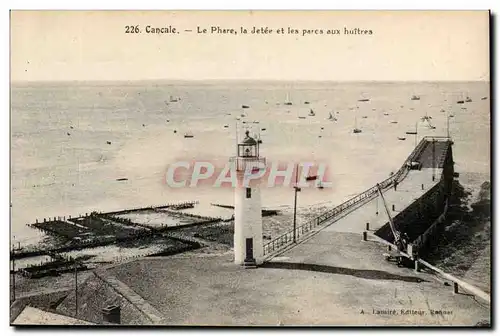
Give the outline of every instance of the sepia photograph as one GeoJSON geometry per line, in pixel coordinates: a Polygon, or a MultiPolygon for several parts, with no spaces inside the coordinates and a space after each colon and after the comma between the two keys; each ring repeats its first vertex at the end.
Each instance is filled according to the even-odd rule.
{"type": "Polygon", "coordinates": [[[491,146],[490,26],[492,18],[489,10],[272,11],[132,10],[10,10],[10,325],[17,329],[27,326],[117,326],[318,327],[492,327],[491,146]]]}

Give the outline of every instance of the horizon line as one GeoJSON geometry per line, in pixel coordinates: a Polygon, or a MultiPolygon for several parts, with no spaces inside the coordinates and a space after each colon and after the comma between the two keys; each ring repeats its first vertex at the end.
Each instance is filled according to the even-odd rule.
{"type": "Polygon", "coordinates": [[[68,79],[60,80],[49,80],[45,79],[41,80],[10,80],[9,84],[44,83],[105,83],[128,82],[288,82],[309,82],[313,83],[324,82],[349,83],[362,83],[366,82],[387,83],[393,83],[397,82],[402,83],[414,83],[437,82],[455,83],[474,82],[490,82],[490,79],[456,79],[458,80],[440,79],[414,80],[392,80],[386,79],[382,80],[378,79],[343,80],[323,79],[261,79],[243,78],[239,79],[233,78],[215,78],[193,79],[167,78],[158,78],[156,79],[78,79],[72,80],[68,79]]]}

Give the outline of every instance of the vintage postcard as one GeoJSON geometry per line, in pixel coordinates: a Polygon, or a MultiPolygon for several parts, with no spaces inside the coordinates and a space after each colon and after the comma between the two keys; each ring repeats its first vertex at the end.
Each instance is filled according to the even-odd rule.
{"type": "Polygon", "coordinates": [[[10,14],[11,213],[10,296],[10,325],[287,326],[463,326],[490,327],[491,323],[491,177],[490,12],[482,11],[15,11],[10,14]]]}

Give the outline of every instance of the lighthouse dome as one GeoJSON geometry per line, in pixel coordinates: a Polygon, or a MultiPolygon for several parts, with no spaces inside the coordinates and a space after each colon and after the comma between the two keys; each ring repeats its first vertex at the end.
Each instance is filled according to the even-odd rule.
{"type": "Polygon", "coordinates": [[[242,144],[247,145],[257,145],[257,141],[249,135],[249,131],[247,130],[245,134],[246,134],[246,137],[243,139],[242,144]]]}

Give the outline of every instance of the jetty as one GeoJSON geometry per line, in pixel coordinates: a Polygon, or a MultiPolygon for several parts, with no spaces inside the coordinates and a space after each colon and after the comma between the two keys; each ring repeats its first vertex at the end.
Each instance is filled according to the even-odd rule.
{"type": "MultiPolygon", "coordinates": [[[[475,326],[491,319],[489,294],[464,281],[433,266],[424,259],[427,248],[432,244],[446,217],[455,177],[452,148],[454,142],[448,137],[424,137],[404,162],[399,170],[383,181],[313,219],[264,244],[266,262],[257,268],[246,269],[234,264],[232,251],[213,251],[199,254],[185,253],[170,257],[143,258],[93,271],[77,293],[85,302],[79,312],[79,317],[86,321],[99,324],[210,325],[236,326],[241,325],[356,325],[383,326],[396,325],[475,326]],[[382,200],[381,195],[396,228],[409,236],[408,249],[399,253],[414,263],[414,268],[400,267],[386,260],[387,251],[397,251],[382,200]],[[118,302],[113,321],[105,312],[104,302],[118,302]]],[[[54,310],[69,316],[75,308],[75,294],[70,292],[54,310]]]]}

